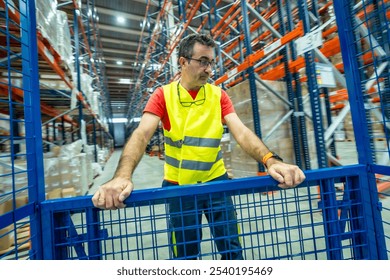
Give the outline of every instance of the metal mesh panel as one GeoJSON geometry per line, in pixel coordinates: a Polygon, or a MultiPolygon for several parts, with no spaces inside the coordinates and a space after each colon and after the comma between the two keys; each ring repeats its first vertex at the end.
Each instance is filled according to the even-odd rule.
{"type": "MultiPolygon", "coordinates": [[[[350,31],[354,36],[354,47],[356,50],[357,69],[350,70],[356,72],[353,74],[360,78],[361,97],[364,104],[364,112],[359,112],[366,124],[368,131],[369,145],[372,151],[372,158],[373,162],[381,165],[389,165],[390,151],[389,145],[390,137],[390,105],[389,100],[390,94],[389,71],[389,54],[390,52],[389,37],[385,35],[390,32],[388,14],[390,10],[389,4],[384,1],[359,1],[356,5],[348,4],[353,7],[346,6],[344,9],[351,12],[348,19],[352,25],[350,31]]],[[[357,122],[356,115],[354,120],[355,134],[361,130],[358,125],[366,125],[362,122],[357,122]]],[[[357,91],[353,94],[360,94],[357,91]]]]}
{"type": "MultiPolygon", "coordinates": [[[[334,1],[345,72],[348,83],[348,91],[355,134],[359,161],[361,163],[368,164],[367,175],[370,179],[370,192],[366,194],[375,200],[379,195],[379,201],[371,207],[381,209],[380,216],[373,210],[373,226],[385,233],[377,236],[381,243],[377,246],[389,248],[389,226],[390,216],[388,199],[390,188],[389,176],[390,152],[389,114],[390,110],[389,56],[390,50],[389,31],[389,17],[390,5],[385,1],[334,1]]],[[[388,258],[389,250],[380,255],[388,258]]]]}
{"type": "Polygon", "coordinates": [[[39,99],[35,96],[40,93],[37,89],[37,72],[38,67],[37,60],[35,29],[34,21],[30,18],[30,3],[26,1],[20,1],[2,0],[0,4],[0,104],[0,259],[18,259],[33,258],[37,251],[31,250],[32,239],[36,238],[36,234],[32,234],[30,229],[35,219],[33,214],[35,210],[32,202],[37,198],[31,197],[30,190],[36,188],[37,180],[37,154],[40,150],[35,148],[36,140],[36,132],[40,137],[40,118],[35,115],[39,110],[39,99]]]}
{"type": "MultiPolygon", "coordinates": [[[[308,171],[308,180],[298,188],[286,190],[278,189],[270,178],[246,178],[206,184],[200,186],[176,187],[135,191],[130,198],[125,209],[104,211],[92,207],[90,197],[70,200],[65,199],[43,204],[44,221],[52,221],[52,226],[43,226],[47,229],[44,239],[52,241],[52,247],[46,249],[45,258],[62,259],[135,259],[140,260],[163,259],[174,259],[174,244],[170,242],[173,231],[169,225],[169,217],[166,204],[173,199],[177,199],[182,219],[201,213],[205,214],[214,211],[226,211],[225,203],[228,197],[232,197],[237,216],[238,238],[242,247],[244,259],[370,259],[376,254],[375,240],[372,229],[368,227],[371,208],[363,199],[365,177],[360,177],[364,167],[346,167],[339,170],[337,176],[331,171],[308,171]],[[222,199],[221,206],[202,208],[202,201],[218,198],[222,199]],[[197,206],[194,210],[184,210],[188,201],[195,201],[197,206]]],[[[198,259],[220,259],[222,254],[235,253],[230,251],[221,252],[215,245],[220,237],[213,236],[210,229],[214,226],[221,226],[227,229],[235,222],[231,220],[207,220],[203,214],[201,222],[177,229],[191,231],[201,241],[198,259]]],[[[226,236],[232,238],[228,231],[226,236]]]]}
{"type": "Polygon", "coordinates": [[[377,206],[381,212],[381,218],[376,221],[383,227],[383,232],[385,241],[386,253],[387,256],[390,257],[390,166],[374,166],[373,171],[375,174],[376,185],[378,192],[373,195],[378,195],[379,201],[377,206]]]}

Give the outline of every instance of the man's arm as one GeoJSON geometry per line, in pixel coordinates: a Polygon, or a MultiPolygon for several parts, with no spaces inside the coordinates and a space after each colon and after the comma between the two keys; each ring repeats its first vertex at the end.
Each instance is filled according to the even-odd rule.
{"type": "Polygon", "coordinates": [[[150,113],[144,113],[138,127],[127,142],[123,151],[115,173],[111,180],[100,186],[92,198],[93,204],[97,207],[103,209],[116,209],[125,207],[124,201],[131,193],[134,187],[131,179],[134,171],[145,152],[146,147],[154,133],[160,121],[159,117],[150,113]]]}
{"type": "MultiPolygon", "coordinates": [[[[235,139],[244,151],[258,162],[262,162],[263,157],[270,151],[258,136],[243,124],[236,113],[231,113],[225,116],[225,120],[230,132],[235,139]]],[[[298,185],[305,179],[305,175],[299,167],[295,165],[284,163],[274,158],[270,158],[265,162],[269,175],[279,182],[279,187],[286,188],[292,187],[298,185]]]]}

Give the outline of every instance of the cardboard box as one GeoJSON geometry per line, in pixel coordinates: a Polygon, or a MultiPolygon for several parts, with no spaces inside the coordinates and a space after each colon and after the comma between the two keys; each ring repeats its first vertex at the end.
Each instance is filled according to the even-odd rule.
{"type": "Polygon", "coordinates": [[[46,194],[46,198],[49,199],[61,198],[62,196],[62,189],[60,188],[56,188],[50,191],[46,194]]]}
{"type": "Polygon", "coordinates": [[[76,195],[76,191],[74,187],[69,187],[71,188],[66,188],[62,189],[62,197],[64,198],[71,197],[75,197],[76,195]]]}
{"type": "Polygon", "coordinates": [[[6,227],[1,229],[0,230],[0,251],[6,250],[7,249],[12,246],[14,237],[13,225],[10,225],[6,227]]]}
{"type": "Polygon", "coordinates": [[[12,200],[7,200],[7,201],[0,203],[0,215],[2,215],[12,210],[13,208],[12,200]]]}

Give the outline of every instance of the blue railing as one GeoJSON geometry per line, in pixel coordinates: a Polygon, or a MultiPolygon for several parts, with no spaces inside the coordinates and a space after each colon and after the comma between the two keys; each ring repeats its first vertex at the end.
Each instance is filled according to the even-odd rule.
{"type": "MultiPolygon", "coordinates": [[[[90,196],[67,199],[48,200],[42,203],[43,238],[46,242],[43,255],[45,259],[174,259],[170,242],[172,231],[169,226],[166,205],[170,199],[176,198],[181,202],[189,198],[194,200],[211,199],[217,196],[223,198],[232,197],[236,210],[239,229],[239,238],[245,259],[370,259],[387,258],[384,234],[375,223],[381,223],[381,208],[371,206],[381,203],[376,191],[369,189],[366,165],[332,168],[306,172],[307,180],[297,188],[284,190],[276,187],[276,182],[268,176],[238,179],[198,185],[181,187],[156,188],[134,191],[126,201],[127,208],[116,210],[100,210],[93,207],[90,196]]],[[[208,223],[204,221],[198,225],[188,226],[182,230],[199,230],[203,233],[198,259],[220,259],[220,254],[215,245],[215,239],[210,232],[208,223]]],[[[197,209],[197,212],[206,212],[214,209],[197,209]]],[[[217,224],[221,226],[228,226],[228,221],[217,224]]],[[[183,217],[192,214],[182,211],[183,217]]]]}

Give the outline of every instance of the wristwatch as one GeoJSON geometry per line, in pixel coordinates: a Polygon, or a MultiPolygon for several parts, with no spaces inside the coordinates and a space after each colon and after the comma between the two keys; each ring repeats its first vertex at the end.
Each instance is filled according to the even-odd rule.
{"type": "Polygon", "coordinates": [[[266,166],[266,163],[268,159],[273,158],[277,159],[278,160],[283,162],[283,160],[279,155],[274,152],[271,151],[267,153],[262,159],[262,163],[266,166]]]}

